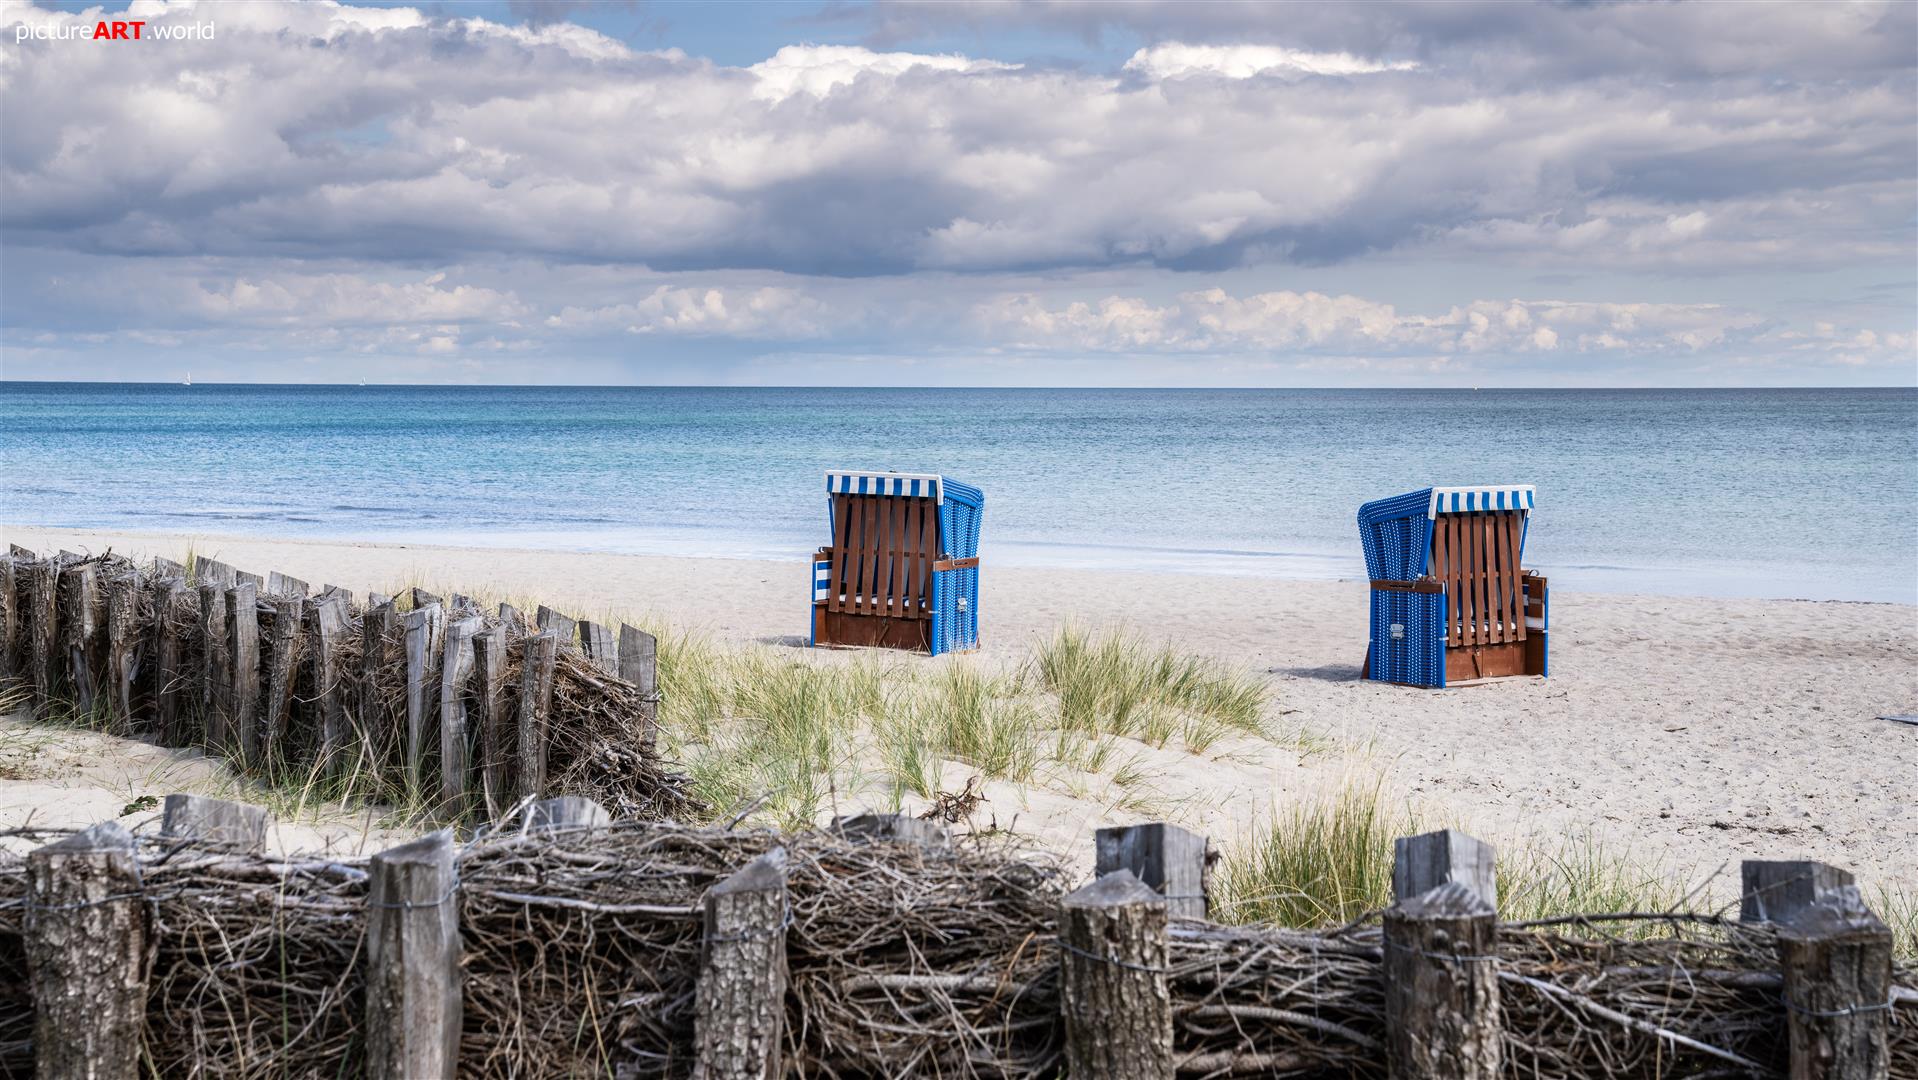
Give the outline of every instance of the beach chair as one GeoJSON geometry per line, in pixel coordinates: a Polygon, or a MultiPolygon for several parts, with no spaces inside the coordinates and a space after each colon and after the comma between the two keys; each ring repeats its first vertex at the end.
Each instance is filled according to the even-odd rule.
{"type": "Polygon", "coordinates": [[[1359,509],[1358,520],[1370,582],[1370,640],[1364,671],[1366,679],[1437,688],[1471,679],[1548,674],[1548,595],[1546,578],[1521,569],[1522,552],[1535,494],[1531,485],[1477,487],[1436,487],[1366,503],[1359,509]]]}
{"type": "Polygon", "coordinates": [[[813,645],[876,646],[925,651],[934,654],[977,649],[979,537],[984,497],[981,490],[944,476],[874,472],[827,472],[831,542],[815,554],[810,639],[813,645]]]}

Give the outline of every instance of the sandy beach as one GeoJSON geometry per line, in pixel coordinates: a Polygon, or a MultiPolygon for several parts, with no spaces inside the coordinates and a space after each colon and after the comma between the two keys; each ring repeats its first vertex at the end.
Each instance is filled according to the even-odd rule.
{"type": "MultiPolygon", "coordinates": [[[[1136,759],[1157,796],[1149,805],[1103,797],[1101,791],[987,784],[987,814],[1079,859],[1094,827],[1147,817],[1179,820],[1227,844],[1285,800],[1351,781],[1378,782],[1396,798],[1463,822],[1495,842],[1549,848],[1560,838],[1588,833],[1612,851],[1696,885],[1742,857],[1814,858],[1853,868],[1862,880],[1918,886],[1918,821],[1908,809],[1918,765],[1918,729],[1878,718],[1918,710],[1918,610],[1901,605],[1553,593],[1552,678],[1498,681],[1434,692],[1363,682],[1365,585],[1240,577],[994,568],[987,562],[981,607],[984,662],[1010,664],[1068,620],[1092,627],[1126,626],[1146,639],[1243,666],[1271,680],[1274,724],[1312,736],[1307,746],[1229,739],[1202,755],[1140,746],[1136,759]]],[[[411,585],[538,600],[573,612],[645,615],[724,643],[780,649],[827,664],[854,654],[804,649],[806,564],[545,551],[6,528],[4,540],[31,548],[181,557],[189,549],[263,574],[268,569],[357,589],[411,585]]],[[[96,735],[48,735],[12,718],[0,733],[0,752],[22,759],[0,778],[0,827],[34,820],[88,822],[174,776],[217,785],[212,765],[96,735]],[[63,768],[28,768],[51,753],[68,762],[63,768]]],[[[281,843],[353,843],[336,829],[292,832],[281,843]]],[[[1721,897],[1734,883],[1722,872],[1705,888],[1721,897]]]]}

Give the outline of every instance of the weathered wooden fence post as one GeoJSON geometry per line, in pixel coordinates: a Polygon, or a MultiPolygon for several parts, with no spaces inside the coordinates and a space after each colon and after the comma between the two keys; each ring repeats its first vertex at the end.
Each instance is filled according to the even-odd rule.
{"type": "Polygon", "coordinates": [[[477,714],[479,769],[482,810],[487,820],[496,820],[507,804],[509,763],[506,757],[506,701],[504,685],[508,626],[497,625],[475,635],[473,639],[475,698],[478,704],[477,714]]]}
{"type": "Polygon", "coordinates": [[[831,830],[855,842],[874,841],[918,844],[930,847],[947,846],[950,842],[950,832],[943,824],[899,813],[866,813],[833,819],[831,830]]]}
{"type": "Polygon", "coordinates": [[[608,674],[617,676],[619,668],[616,639],[611,628],[602,623],[584,620],[577,623],[582,651],[586,657],[608,674]]]}
{"type": "Polygon", "coordinates": [[[1820,862],[1805,860],[1743,860],[1741,867],[1740,922],[1785,922],[1810,905],[1841,887],[1855,884],[1853,875],[1847,870],[1820,862]]]}
{"type": "Polygon", "coordinates": [[[1863,902],[1855,885],[1836,885],[1778,924],[1777,939],[1785,986],[1784,999],[1789,1039],[1789,1080],[1886,1080],[1890,1073],[1889,1035],[1891,1026],[1893,934],[1863,902]]]}
{"type": "Polygon", "coordinates": [[[0,556],[0,682],[11,681],[18,675],[15,665],[21,607],[16,591],[18,557],[11,554],[0,556]]]}
{"type": "Polygon", "coordinates": [[[1102,828],[1095,833],[1095,877],[1100,877],[1117,870],[1126,870],[1166,899],[1169,917],[1203,919],[1209,911],[1207,838],[1174,825],[1163,823],[1150,823],[1133,826],[1102,828]]]}
{"type": "Polygon", "coordinates": [[[309,595],[310,587],[307,582],[272,570],[267,576],[264,591],[267,595],[278,597],[293,597],[304,599],[309,595]]]}
{"type": "Polygon", "coordinates": [[[1399,837],[1394,841],[1393,891],[1395,900],[1409,900],[1449,881],[1456,881],[1470,889],[1496,912],[1498,905],[1496,881],[1496,852],[1492,845],[1457,830],[1446,829],[1409,837],[1399,837]]]}
{"type": "Polygon", "coordinates": [[[466,706],[465,688],[475,666],[473,638],[484,625],[483,618],[471,616],[450,623],[446,629],[439,690],[440,742],[440,792],[448,812],[457,815],[465,809],[471,771],[471,747],[466,706]]]}
{"type": "Polygon", "coordinates": [[[118,822],[106,822],[29,852],[25,941],[35,1013],[35,1074],[42,1080],[136,1080],[146,1003],[145,960],[147,929],[134,839],[118,822]]]}
{"type": "Polygon", "coordinates": [[[59,669],[58,600],[59,562],[48,557],[30,564],[28,588],[29,603],[27,610],[29,628],[28,661],[33,693],[33,714],[35,719],[44,721],[50,716],[54,695],[54,682],[59,669]]]}
{"type": "Polygon", "coordinates": [[[1450,830],[1397,840],[1394,870],[1395,904],[1384,913],[1384,972],[1389,1074],[1397,1080],[1428,1078],[1452,1080],[1491,1080],[1499,1075],[1502,1059],[1502,1037],[1497,958],[1497,917],[1493,906],[1495,863],[1490,847],[1463,834],[1450,830]]]}
{"type": "Polygon", "coordinates": [[[775,848],[711,888],[704,899],[704,940],[696,993],[697,1074],[704,1080],[774,1080],[783,1075],[782,1057],[784,1001],[787,979],[785,933],[789,914],[784,849],[775,848]]]}
{"type": "Polygon", "coordinates": [[[657,743],[659,696],[657,680],[657,642],[655,636],[622,623],[619,635],[619,677],[640,689],[643,727],[642,752],[649,755],[655,750],[657,743]]]}
{"type": "Polygon", "coordinates": [[[551,714],[558,636],[554,630],[546,630],[525,639],[518,716],[518,767],[517,796],[541,795],[546,785],[548,726],[551,714]]]}
{"type": "Polygon", "coordinates": [[[453,837],[449,830],[442,830],[377,854],[370,860],[367,929],[366,1029],[368,1075],[378,1080],[451,1080],[456,1074],[462,1013],[456,867],[453,837]]]}
{"type": "Polygon", "coordinates": [[[60,617],[66,633],[67,670],[75,707],[82,714],[90,713],[95,702],[101,670],[93,659],[100,633],[100,605],[96,563],[82,563],[66,567],[60,574],[60,617]]]}
{"type": "Polygon", "coordinates": [[[186,840],[199,840],[256,853],[264,850],[269,817],[265,809],[256,805],[183,794],[170,794],[164,799],[161,837],[186,840]]]}
{"type": "Polygon", "coordinates": [[[154,645],[156,673],[153,684],[156,725],[161,739],[169,746],[187,745],[190,735],[185,729],[186,710],[184,706],[189,678],[186,668],[186,647],[182,629],[188,617],[188,591],[182,579],[176,576],[163,578],[157,583],[154,593],[154,645]]]}
{"type": "Polygon", "coordinates": [[[145,638],[138,619],[140,582],[137,574],[125,573],[108,578],[104,583],[107,643],[105,680],[112,717],[120,724],[130,728],[136,719],[135,685],[145,659],[145,638]]]}
{"type": "Polygon", "coordinates": [[[200,605],[199,631],[202,646],[200,699],[204,724],[204,746],[215,753],[231,750],[236,744],[232,725],[230,700],[233,681],[227,608],[227,587],[217,583],[202,582],[197,588],[200,605]]]}
{"type": "Polygon", "coordinates": [[[1061,1006],[1065,1025],[1068,1074],[1073,1077],[1098,1077],[1116,1080],[1171,1080],[1174,1075],[1172,1006],[1167,980],[1168,942],[1166,900],[1125,869],[1106,874],[1063,898],[1060,913],[1060,935],[1062,983],[1061,1006]]]}
{"type": "Polygon", "coordinates": [[[336,658],[336,652],[347,633],[350,616],[348,600],[338,592],[325,596],[315,607],[312,631],[314,680],[321,721],[317,758],[321,777],[335,778],[347,773],[349,762],[357,755],[348,747],[350,728],[347,717],[347,681],[336,658]]]}
{"type": "Polygon", "coordinates": [[[610,814],[596,801],[580,796],[560,796],[555,798],[539,800],[527,804],[521,813],[521,830],[534,831],[545,829],[587,829],[603,827],[611,823],[610,814]]]}
{"type": "Polygon", "coordinates": [[[412,608],[416,610],[431,606],[445,607],[445,601],[440,597],[416,586],[411,589],[412,608]]]}
{"type": "Polygon", "coordinates": [[[536,622],[541,631],[554,631],[561,645],[571,645],[575,640],[577,624],[574,620],[541,604],[536,611],[536,622]]]}
{"type": "Polygon", "coordinates": [[[304,645],[305,600],[303,590],[300,595],[282,595],[271,601],[274,615],[261,750],[262,760],[277,768],[291,763],[286,743],[290,728],[295,686],[304,645]]]}
{"type": "Polygon", "coordinates": [[[439,701],[440,679],[445,621],[443,609],[437,604],[430,604],[407,613],[405,621],[406,691],[406,720],[405,767],[409,788],[417,793],[425,790],[424,761],[428,736],[439,701]]]}
{"type": "Polygon", "coordinates": [[[388,767],[399,725],[383,694],[380,673],[391,660],[394,641],[400,634],[400,618],[392,598],[375,595],[371,597],[361,620],[362,665],[357,719],[364,751],[377,772],[388,767]]]}
{"type": "Polygon", "coordinates": [[[231,674],[229,697],[231,734],[242,761],[246,766],[257,766],[260,760],[261,746],[258,718],[260,698],[260,645],[256,585],[245,580],[227,591],[228,622],[229,626],[228,651],[231,674]]]}
{"type": "Polygon", "coordinates": [[[519,610],[509,603],[502,602],[498,605],[497,614],[498,619],[509,632],[516,635],[524,633],[526,629],[526,624],[519,610]]]}

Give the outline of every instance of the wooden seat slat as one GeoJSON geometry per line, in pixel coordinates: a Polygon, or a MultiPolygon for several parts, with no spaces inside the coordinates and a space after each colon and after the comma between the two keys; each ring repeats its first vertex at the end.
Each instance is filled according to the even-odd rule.
{"type": "Polygon", "coordinates": [[[917,617],[921,612],[921,593],[918,580],[919,551],[917,542],[921,518],[923,514],[924,499],[909,499],[905,509],[903,538],[908,542],[907,550],[900,563],[904,578],[902,593],[905,613],[917,617]]]}
{"type": "Polygon", "coordinates": [[[891,500],[890,545],[888,564],[888,584],[887,595],[889,612],[895,617],[905,617],[908,612],[905,599],[907,589],[905,583],[906,561],[903,555],[905,522],[907,504],[911,499],[904,497],[896,497],[891,500]]]}
{"type": "Polygon", "coordinates": [[[845,587],[848,561],[848,553],[853,544],[849,533],[850,501],[846,495],[834,495],[833,500],[835,547],[833,553],[827,601],[828,610],[839,612],[844,610],[847,591],[845,587]]]}
{"type": "Polygon", "coordinates": [[[1527,639],[1526,600],[1524,593],[1523,571],[1520,565],[1521,555],[1523,520],[1519,514],[1513,513],[1505,516],[1506,545],[1510,554],[1509,565],[1512,580],[1511,593],[1513,608],[1513,640],[1523,641],[1527,639]]]}

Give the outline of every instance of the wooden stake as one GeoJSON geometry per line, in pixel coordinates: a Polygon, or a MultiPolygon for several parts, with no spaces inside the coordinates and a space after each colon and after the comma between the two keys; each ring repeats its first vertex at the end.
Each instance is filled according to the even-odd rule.
{"type": "Polygon", "coordinates": [[[231,688],[233,682],[227,610],[227,587],[217,583],[201,583],[197,589],[200,602],[199,633],[202,647],[199,696],[205,728],[205,745],[216,753],[229,751],[237,745],[232,726],[231,688]]]}
{"type": "Polygon", "coordinates": [[[264,591],[266,595],[295,597],[303,599],[308,596],[310,588],[307,582],[273,570],[267,577],[264,591]]]}
{"type": "Polygon", "coordinates": [[[787,982],[785,935],[788,911],[785,849],[777,847],[711,888],[704,901],[704,940],[696,993],[697,1074],[704,1080],[773,1080],[784,1075],[782,1060],[784,1001],[787,982]]]}
{"type": "Polygon", "coordinates": [[[649,755],[656,750],[658,722],[657,643],[655,636],[622,623],[619,638],[619,677],[640,689],[643,728],[641,737],[642,753],[649,755]]]}
{"type": "Polygon", "coordinates": [[[181,747],[197,742],[186,729],[186,705],[191,678],[186,666],[186,650],[180,625],[188,613],[188,590],[180,576],[162,578],[155,586],[153,635],[155,654],[154,702],[156,726],[163,743],[181,747]]]}
{"type": "Polygon", "coordinates": [[[1497,911],[1496,856],[1493,846],[1457,830],[1447,829],[1413,836],[1396,838],[1394,845],[1393,888],[1395,900],[1404,901],[1420,896],[1449,881],[1456,881],[1466,887],[1497,911]]]}
{"type": "Polygon", "coordinates": [[[516,635],[524,633],[526,629],[526,624],[520,612],[512,604],[501,602],[498,607],[498,617],[501,623],[512,633],[516,635]]]}
{"type": "Polygon", "coordinates": [[[291,726],[290,715],[294,700],[294,690],[304,645],[305,600],[302,595],[283,595],[272,601],[275,613],[261,748],[262,760],[275,769],[293,764],[288,739],[291,726]]]}
{"type": "Polygon", "coordinates": [[[406,722],[405,765],[408,782],[416,792],[425,790],[424,760],[438,704],[445,622],[443,610],[437,603],[409,611],[405,617],[406,683],[406,722]]]}
{"type": "Polygon", "coordinates": [[[538,627],[543,631],[550,630],[556,633],[560,645],[567,646],[574,644],[577,624],[572,619],[542,605],[537,608],[536,617],[538,627]]]}
{"type": "Polygon", "coordinates": [[[228,653],[230,660],[231,683],[228,699],[232,740],[243,764],[252,768],[260,763],[261,745],[258,724],[258,709],[260,697],[260,649],[256,585],[243,581],[226,592],[228,615],[228,653]]]}
{"type": "Polygon", "coordinates": [[[442,830],[375,855],[370,862],[367,919],[366,1043],[368,1075],[376,1080],[451,1080],[456,1074],[461,1023],[460,944],[453,835],[449,830],[442,830]]]}
{"type": "Polygon", "coordinates": [[[59,670],[58,597],[59,563],[52,559],[35,561],[29,565],[28,593],[29,669],[33,692],[33,716],[44,722],[50,717],[54,694],[54,681],[59,670]]]}
{"type": "Polygon", "coordinates": [[[1473,888],[1451,879],[1418,896],[1398,901],[1384,913],[1384,972],[1389,1075],[1395,1078],[1444,1078],[1448,1080],[1492,1080],[1499,1076],[1502,1056],[1498,979],[1496,914],[1473,888]]]}
{"type": "Polygon", "coordinates": [[[155,556],[152,561],[152,576],[159,579],[174,577],[183,579],[187,577],[188,571],[184,565],[166,558],[155,556]]]}
{"type": "Polygon", "coordinates": [[[1125,869],[1106,874],[1062,899],[1060,917],[1062,988],[1061,1005],[1065,1024],[1068,1073],[1074,1077],[1105,1077],[1114,1080],[1172,1080],[1174,1075],[1172,1008],[1166,973],[1168,950],[1166,901],[1125,869]]]}
{"type": "Polygon", "coordinates": [[[25,945],[35,1013],[35,1074],[43,1080],[136,1080],[146,1007],[146,920],[133,838],[119,823],[109,821],[31,851],[27,858],[25,945]]]}
{"type": "Polygon", "coordinates": [[[413,608],[416,610],[431,606],[445,607],[445,602],[442,598],[419,587],[412,587],[411,594],[413,608]]]}
{"type": "Polygon", "coordinates": [[[1208,847],[1206,837],[1166,823],[1151,823],[1140,825],[1098,829],[1095,835],[1095,876],[1102,876],[1120,869],[1131,871],[1141,882],[1166,898],[1169,917],[1203,919],[1208,911],[1208,847]]]}
{"type": "Polygon", "coordinates": [[[351,727],[348,718],[348,678],[341,670],[335,654],[349,630],[350,612],[346,598],[337,592],[324,597],[316,606],[312,631],[314,679],[321,719],[318,761],[322,777],[335,778],[348,774],[348,764],[359,756],[350,744],[351,727]]]}
{"type": "Polygon", "coordinates": [[[1890,1074],[1890,1048],[1893,937],[1887,926],[1864,904],[1855,885],[1838,885],[1803,907],[1778,927],[1777,943],[1785,982],[1784,1000],[1789,1040],[1789,1080],[1885,1080],[1890,1074]]]}
{"type": "Polygon", "coordinates": [[[264,851],[269,818],[266,809],[255,805],[182,794],[169,794],[164,801],[161,831],[163,837],[200,841],[254,853],[264,851]]]}
{"type": "Polygon", "coordinates": [[[482,618],[471,616],[451,623],[446,630],[440,682],[440,791],[449,813],[458,814],[464,810],[471,774],[471,748],[465,696],[466,684],[475,667],[473,638],[484,625],[482,618]]]}
{"type": "Polygon", "coordinates": [[[509,631],[506,625],[497,625],[475,635],[473,640],[474,676],[480,766],[479,770],[482,805],[487,820],[496,820],[505,809],[510,790],[509,781],[510,763],[507,753],[507,714],[505,686],[506,648],[509,631]]]}
{"type": "Polygon", "coordinates": [[[590,621],[580,621],[577,625],[580,636],[581,648],[585,656],[608,674],[617,675],[619,670],[619,661],[615,639],[612,630],[604,624],[590,621]]]}
{"type": "Polygon", "coordinates": [[[518,716],[518,766],[517,797],[536,796],[545,791],[548,736],[559,637],[553,629],[525,638],[518,716]]]}
{"type": "Polygon", "coordinates": [[[10,682],[20,674],[16,669],[22,604],[16,592],[17,582],[24,582],[24,575],[17,575],[18,558],[10,554],[0,557],[0,682],[10,682]]]}
{"type": "Polygon", "coordinates": [[[1790,861],[1744,860],[1741,865],[1740,922],[1785,922],[1832,891],[1856,883],[1849,871],[1820,862],[1804,860],[1790,861]]]}
{"type": "Polygon", "coordinates": [[[362,616],[361,627],[362,652],[358,720],[364,752],[378,770],[389,766],[398,725],[382,693],[380,673],[390,660],[394,639],[400,634],[398,614],[392,598],[374,597],[372,604],[362,616]]]}
{"type": "Polygon", "coordinates": [[[60,617],[65,633],[67,668],[73,702],[81,715],[92,712],[102,671],[94,659],[99,639],[101,608],[95,563],[82,563],[64,568],[60,575],[60,617]]]}
{"type": "Polygon", "coordinates": [[[105,675],[110,708],[114,719],[129,730],[133,726],[136,714],[135,687],[144,659],[145,639],[138,621],[140,583],[137,574],[127,573],[107,580],[105,584],[107,660],[105,675]]]}

